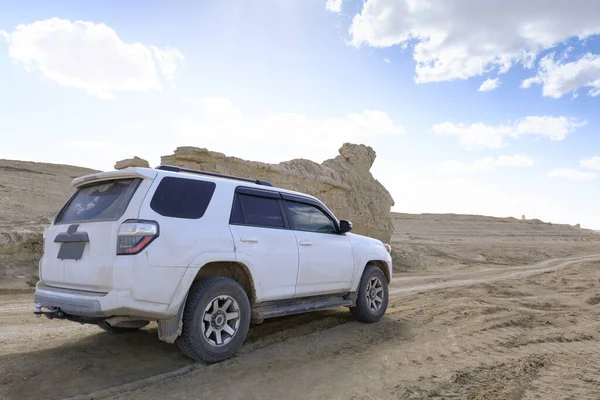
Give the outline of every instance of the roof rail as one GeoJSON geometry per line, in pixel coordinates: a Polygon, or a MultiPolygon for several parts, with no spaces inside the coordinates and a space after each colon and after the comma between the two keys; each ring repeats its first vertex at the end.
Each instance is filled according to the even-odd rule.
{"type": "Polygon", "coordinates": [[[240,177],[221,174],[203,171],[190,169],[182,168],[176,166],[166,165],[159,165],[155,169],[175,172],[179,172],[210,176],[214,177],[230,179],[248,182],[260,185],[273,187],[273,185],[269,182],[261,180],[244,178],[240,177]]]}

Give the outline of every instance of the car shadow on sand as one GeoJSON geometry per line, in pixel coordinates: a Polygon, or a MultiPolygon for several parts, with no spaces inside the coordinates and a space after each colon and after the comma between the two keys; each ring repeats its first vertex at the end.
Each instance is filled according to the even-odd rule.
{"type": "Polygon", "coordinates": [[[76,341],[51,348],[24,353],[6,355],[0,357],[0,393],[11,399],[35,398],[40,399],[61,398],[94,391],[158,374],[192,363],[179,352],[177,346],[163,342],[158,339],[156,326],[133,333],[117,334],[101,331],[98,327],[98,333],[92,333],[76,341]]]}
{"type": "MultiPolygon", "coordinates": [[[[3,395],[9,399],[24,399],[28,398],[47,399],[61,398],[89,393],[165,373],[195,363],[180,352],[176,344],[171,344],[159,341],[156,324],[152,324],[138,332],[119,334],[108,333],[99,329],[75,341],[42,350],[0,356],[0,399],[3,395]]],[[[345,323],[352,320],[347,310],[327,310],[292,316],[270,319],[261,324],[252,326],[238,357],[268,345],[345,323]]],[[[197,366],[203,368],[203,364],[197,366]]]]}

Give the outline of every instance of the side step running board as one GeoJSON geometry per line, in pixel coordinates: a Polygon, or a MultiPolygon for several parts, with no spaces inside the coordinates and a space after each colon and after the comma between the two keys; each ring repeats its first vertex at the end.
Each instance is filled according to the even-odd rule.
{"type": "Polygon", "coordinates": [[[259,323],[265,319],[297,314],[326,309],[331,308],[352,306],[354,303],[353,297],[346,293],[344,297],[338,296],[333,297],[329,296],[325,297],[302,298],[302,299],[266,302],[255,306],[252,311],[252,319],[253,323],[259,323]]]}

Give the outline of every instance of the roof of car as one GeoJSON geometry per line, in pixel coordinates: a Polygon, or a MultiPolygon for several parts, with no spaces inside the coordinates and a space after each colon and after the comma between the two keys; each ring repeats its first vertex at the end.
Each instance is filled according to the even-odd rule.
{"type": "Polygon", "coordinates": [[[241,185],[257,189],[292,194],[310,198],[319,201],[317,198],[308,194],[253,182],[253,180],[240,180],[239,178],[218,174],[212,175],[198,174],[203,171],[191,172],[194,170],[188,170],[176,171],[170,170],[139,167],[129,167],[123,169],[96,173],[83,176],[76,178],[72,181],[72,185],[77,188],[88,183],[113,179],[118,178],[154,178],[159,174],[173,176],[184,176],[195,179],[206,180],[231,185],[236,187],[241,185]]]}
{"type": "Polygon", "coordinates": [[[308,194],[291,190],[281,188],[274,186],[269,186],[262,184],[258,184],[250,181],[240,180],[225,175],[217,176],[206,175],[183,171],[179,172],[164,170],[157,170],[160,174],[176,176],[186,175],[188,177],[192,177],[197,179],[214,181],[235,186],[241,186],[249,187],[261,190],[278,192],[291,194],[311,198],[320,201],[313,196],[308,194]]]}

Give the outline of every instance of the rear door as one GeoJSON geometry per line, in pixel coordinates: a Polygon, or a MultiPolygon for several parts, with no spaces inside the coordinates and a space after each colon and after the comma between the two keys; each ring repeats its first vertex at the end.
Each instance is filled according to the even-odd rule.
{"type": "Polygon", "coordinates": [[[348,291],[351,287],[354,271],[354,258],[350,238],[344,234],[340,234],[336,223],[332,216],[315,202],[309,203],[310,199],[304,199],[284,195],[284,203],[290,225],[296,237],[299,249],[299,268],[296,291],[296,297],[348,291]]]}
{"type": "Polygon", "coordinates": [[[255,283],[257,291],[258,300],[271,300],[285,298],[290,298],[294,296],[298,270],[298,250],[295,235],[287,227],[279,193],[271,191],[240,187],[236,191],[230,223],[230,227],[234,240],[237,261],[252,265],[255,283]]]}
{"type": "Polygon", "coordinates": [[[101,292],[109,292],[113,284],[113,266],[116,256],[118,230],[124,220],[137,218],[140,204],[150,185],[151,179],[125,178],[92,183],[79,188],[55,218],[52,225],[45,231],[44,253],[40,263],[40,279],[49,286],[101,292]]]}

